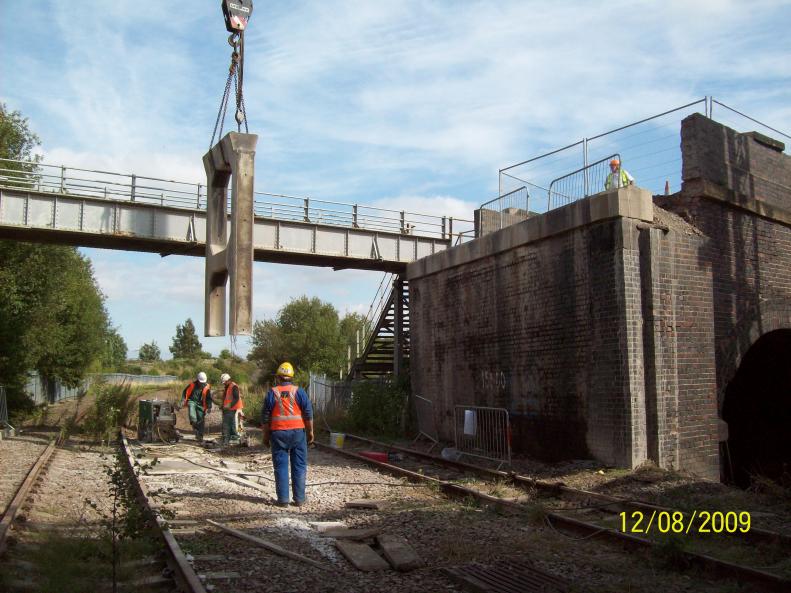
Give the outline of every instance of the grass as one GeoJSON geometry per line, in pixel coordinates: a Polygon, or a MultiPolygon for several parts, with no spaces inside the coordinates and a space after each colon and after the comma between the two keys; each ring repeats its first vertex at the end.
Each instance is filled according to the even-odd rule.
{"type": "MultiPolygon", "coordinates": [[[[25,560],[33,564],[34,569],[21,571],[15,575],[11,574],[15,569],[7,569],[3,571],[4,584],[8,584],[14,579],[24,579],[27,574],[36,574],[36,590],[42,593],[83,593],[87,591],[107,590],[108,584],[112,584],[112,546],[109,533],[97,538],[77,538],[54,534],[47,534],[39,543],[39,547],[25,553],[25,560]]],[[[136,560],[156,554],[158,547],[150,537],[119,542],[119,559],[120,563],[136,560]]],[[[124,568],[119,565],[118,582],[132,580],[140,576],[137,569],[124,568]]],[[[144,587],[135,591],[148,591],[144,587]]]]}

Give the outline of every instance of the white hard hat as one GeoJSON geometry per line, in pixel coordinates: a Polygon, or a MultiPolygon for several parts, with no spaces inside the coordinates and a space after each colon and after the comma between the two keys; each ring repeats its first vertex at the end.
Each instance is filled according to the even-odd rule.
{"type": "Polygon", "coordinates": [[[197,375],[197,381],[203,383],[207,382],[207,376],[205,372],[199,372],[197,375]]]}
{"type": "Polygon", "coordinates": [[[230,381],[231,378],[229,374],[225,373],[223,373],[220,378],[221,382],[224,383],[228,381],[230,381]]]}

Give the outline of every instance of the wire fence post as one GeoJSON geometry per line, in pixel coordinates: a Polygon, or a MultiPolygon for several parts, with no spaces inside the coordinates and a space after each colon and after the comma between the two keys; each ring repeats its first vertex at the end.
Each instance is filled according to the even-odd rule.
{"type": "Polygon", "coordinates": [[[135,201],[136,193],[136,175],[132,174],[134,175],[131,175],[131,201],[135,201]]]}
{"type": "Polygon", "coordinates": [[[309,198],[304,198],[304,219],[305,223],[310,221],[309,212],[309,198]]]}
{"type": "Polygon", "coordinates": [[[196,206],[198,208],[200,208],[201,188],[203,186],[199,183],[197,187],[196,206]]]}
{"type": "Polygon", "coordinates": [[[60,188],[60,193],[64,193],[65,191],[65,172],[66,168],[65,166],[61,166],[60,188]]]}
{"type": "Polygon", "coordinates": [[[583,138],[583,167],[585,172],[584,177],[584,191],[586,196],[590,195],[589,190],[588,160],[588,147],[587,138],[583,138]]]}

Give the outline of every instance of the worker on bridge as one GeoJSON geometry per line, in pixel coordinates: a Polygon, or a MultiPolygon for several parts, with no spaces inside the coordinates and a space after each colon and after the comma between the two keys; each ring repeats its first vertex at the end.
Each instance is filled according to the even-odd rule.
{"type": "Polygon", "coordinates": [[[211,394],[210,386],[207,381],[207,377],[206,373],[201,371],[197,374],[196,379],[186,386],[182,394],[182,402],[180,407],[186,404],[188,407],[188,415],[190,424],[195,432],[196,441],[201,443],[203,440],[205,425],[205,416],[211,411],[213,402],[211,394]]]}
{"type": "Polygon", "coordinates": [[[282,507],[289,505],[289,463],[291,468],[291,481],[294,506],[302,507],[306,502],[305,486],[307,471],[307,445],[314,443],[313,418],[312,405],[306,392],[300,387],[293,384],[294,372],[293,366],[288,362],[283,362],[277,370],[276,385],[267,392],[262,409],[263,444],[271,447],[272,461],[274,470],[277,499],[275,504],[282,507]]]}
{"type": "Polygon", "coordinates": [[[240,439],[238,429],[239,416],[243,408],[243,403],[238,385],[232,381],[229,374],[225,373],[221,375],[221,380],[225,388],[222,406],[223,413],[222,418],[222,438],[221,443],[225,445],[239,443],[240,439]]]}
{"type": "Polygon", "coordinates": [[[634,179],[625,169],[621,168],[621,164],[618,158],[613,158],[609,164],[611,173],[608,175],[605,182],[605,190],[609,190],[635,184],[634,183],[634,179]]]}

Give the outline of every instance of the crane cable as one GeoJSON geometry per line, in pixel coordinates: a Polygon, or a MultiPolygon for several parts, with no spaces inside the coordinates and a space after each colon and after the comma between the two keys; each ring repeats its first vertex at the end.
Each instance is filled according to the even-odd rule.
{"type": "Polygon", "coordinates": [[[237,129],[240,133],[243,123],[245,133],[249,133],[243,94],[244,56],[244,31],[232,33],[228,39],[228,43],[233,48],[229,72],[210,143],[209,150],[214,146],[215,135],[221,139],[230,93],[231,84],[233,81],[236,106],[235,119],[237,123],[237,129]],[[219,136],[216,135],[219,127],[219,136]]]}

